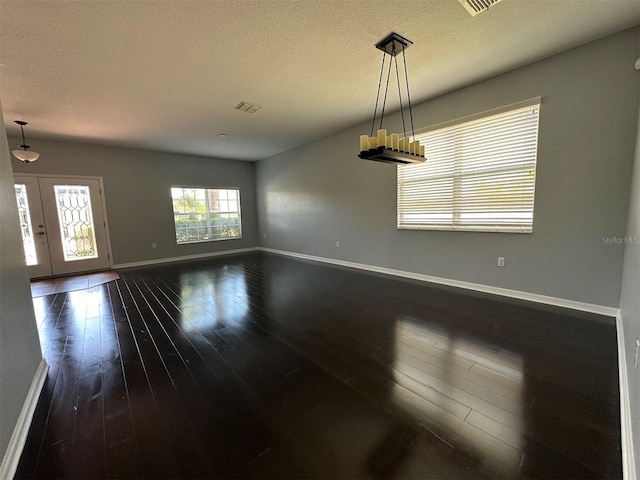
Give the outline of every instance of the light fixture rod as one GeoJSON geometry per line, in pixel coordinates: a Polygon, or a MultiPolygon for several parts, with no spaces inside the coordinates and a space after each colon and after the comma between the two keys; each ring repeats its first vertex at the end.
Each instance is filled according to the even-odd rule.
{"type": "Polygon", "coordinates": [[[373,136],[374,129],[375,125],[375,120],[377,115],[377,111],[380,93],[380,91],[384,67],[386,55],[383,55],[381,68],[379,80],[378,89],[376,99],[374,110],[374,114],[372,122],[371,131],[370,135],[373,136]]]}
{"type": "Polygon", "coordinates": [[[405,48],[403,44],[403,61],[405,73],[406,86],[407,92],[407,98],[410,118],[411,124],[412,133],[412,137],[415,141],[415,134],[413,118],[412,113],[412,109],[410,97],[409,87],[408,74],[406,62],[405,48]]]}
{"type": "Polygon", "coordinates": [[[404,109],[402,101],[401,88],[400,80],[399,76],[397,60],[397,57],[394,56],[395,65],[396,69],[396,75],[398,87],[399,102],[401,117],[402,121],[403,133],[406,134],[406,130],[404,113],[404,109]]]}
{"type": "Polygon", "coordinates": [[[379,128],[382,128],[383,121],[385,110],[388,91],[391,71],[391,60],[389,63],[387,78],[385,90],[383,103],[381,113],[380,124],[379,128]]]}
{"type": "Polygon", "coordinates": [[[405,78],[405,86],[407,93],[407,101],[411,125],[411,131],[412,139],[415,140],[415,134],[410,96],[409,92],[408,77],[405,50],[414,43],[409,40],[394,32],[393,32],[376,44],[376,48],[384,52],[383,56],[375,105],[370,135],[373,136],[376,120],[381,90],[382,78],[384,70],[386,55],[390,55],[392,59],[389,64],[387,79],[381,111],[381,116],[379,126],[380,130],[382,128],[388,92],[391,70],[391,61],[395,62],[396,77],[397,81],[400,111],[402,122],[403,134],[408,135],[407,131],[404,110],[398,64],[397,59],[397,55],[401,52],[403,57],[405,78]]]}
{"type": "Polygon", "coordinates": [[[24,132],[24,126],[29,124],[27,122],[16,120],[15,123],[19,125],[21,129],[22,141],[22,145],[19,146],[25,150],[29,148],[29,147],[26,143],[24,132]]]}

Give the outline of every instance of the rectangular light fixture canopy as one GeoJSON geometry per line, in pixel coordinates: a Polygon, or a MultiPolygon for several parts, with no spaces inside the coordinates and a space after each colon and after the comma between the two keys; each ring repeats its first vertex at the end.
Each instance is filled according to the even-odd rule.
{"type": "Polygon", "coordinates": [[[405,50],[414,43],[394,32],[393,32],[380,41],[375,45],[377,49],[381,50],[386,53],[392,56],[396,56],[399,53],[403,53],[403,47],[405,50]]]}

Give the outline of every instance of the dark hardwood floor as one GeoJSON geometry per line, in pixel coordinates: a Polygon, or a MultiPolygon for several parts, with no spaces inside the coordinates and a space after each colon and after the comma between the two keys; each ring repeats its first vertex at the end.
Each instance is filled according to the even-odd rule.
{"type": "Polygon", "coordinates": [[[620,426],[615,325],[608,318],[260,253],[253,253],[198,262],[119,271],[121,279],[90,289],[34,298],[43,352],[51,367],[15,478],[405,478],[428,479],[527,478],[621,478],[620,426]]]}

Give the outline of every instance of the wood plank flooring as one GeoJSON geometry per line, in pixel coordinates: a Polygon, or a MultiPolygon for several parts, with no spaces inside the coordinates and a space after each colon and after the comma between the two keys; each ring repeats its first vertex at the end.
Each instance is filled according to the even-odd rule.
{"type": "Polygon", "coordinates": [[[15,478],[413,478],[417,479],[540,478],[622,478],[615,325],[608,318],[261,253],[252,253],[191,263],[121,270],[119,280],[84,290],[48,295],[34,299],[43,352],[51,367],[15,478]]]}

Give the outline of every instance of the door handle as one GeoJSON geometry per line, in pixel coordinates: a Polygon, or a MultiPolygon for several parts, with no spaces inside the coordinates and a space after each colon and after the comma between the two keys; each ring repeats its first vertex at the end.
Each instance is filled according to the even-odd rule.
{"type": "Polygon", "coordinates": [[[36,232],[35,235],[42,236],[42,235],[46,235],[46,232],[42,231],[43,232],[36,232]]]}

